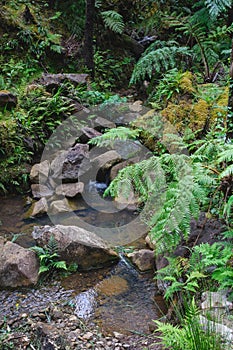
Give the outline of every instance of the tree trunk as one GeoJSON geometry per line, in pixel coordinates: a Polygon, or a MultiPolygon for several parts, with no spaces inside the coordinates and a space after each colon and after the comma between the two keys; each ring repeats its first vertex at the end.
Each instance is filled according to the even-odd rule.
{"type": "Polygon", "coordinates": [[[94,23],[95,7],[95,0],[86,0],[86,16],[85,23],[84,44],[84,54],[85,64],[90,72],[91,77],[94,78],[94,60],[93,39],[94,23]]]}

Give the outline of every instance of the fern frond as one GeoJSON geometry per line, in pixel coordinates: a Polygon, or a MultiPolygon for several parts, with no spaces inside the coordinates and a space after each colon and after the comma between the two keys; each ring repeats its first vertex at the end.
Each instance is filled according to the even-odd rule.
{"type": "Polygon", "coordinates": [[[101,12],[101,15],[103,19],[105,26],[112,30],[114,32],[120,34],[122,34],[124,29],[124,23],[122,15],[121,15],[117,12],[113,10],[108,10],[110,11],[105,11],[101,12]]]}
{"type": "Polygon", "coordinates": [[[140,131],[139,129],[133,129],[135,130],[125,127],[120,127],[122,126],[119,127],[110,129],[106,131],[103,135],[95,137],[96,138],[91,139],[88,143],[100,147],[109,147],[107,146],[113,147],[115,141],[135,140],[139,137],[140,131]]]}
{"type": "Polygon", "coordinates": [[[160,73],[177,66],[177,59],[181,56],[190,56],[191,53],[188,47],[169,46],[166,46],[150,51],[141,57],[135,66],[130,80],[130,84],[133,84],[139,81],[143,81],[147,77],[151,78],[154,73],[160,73]]]}
{"type": "Polygon", "coordinates": [[[58,244],[53,235],[51,235],[48,242],[47,247],[47,254],[48,252],[51,256],[55,255],[58,256],[58,244]]]}
{"type": "Polygon", "coordinates": [[[219,154],[218,159],[218,163],[225,162],[229,162],[233,161],[233,145],[229,145],[219,154]]]}
{"type": "Polygon", "coordinates": [[[233,5],[231,0],[205,0],[204,2],[211,16],[215,18],[223,12],[224,12],[233,5]]]}
{"type": "Polygon", "coordinates": [[[220,174],[220,177],[221,179],[225,177],[228,177],[233,175],[233,164],[229,166],[220,174]]]}

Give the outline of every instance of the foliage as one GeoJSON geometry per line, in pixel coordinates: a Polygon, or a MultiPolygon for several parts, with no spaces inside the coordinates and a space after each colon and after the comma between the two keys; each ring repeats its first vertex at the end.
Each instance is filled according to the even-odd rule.
{"type": "Polygon", "coordinates": [[[191,262],[187,258],[177,257],[167,257],[169,264],[165,267],[157,271],[155,279],[163,281],[167,284],[165,295],[165,299],[173,300],[176,295],[180,295],[180,293],[187,295],[190,299],[190,295],[195,295],[200,289],[200,281],[207,276],[202,272],[198,271],[198,269],[192,270],[190,268],[191,262]]]}
{"type": "Polygon", "coordinates": [[[26,94],[21,102],[21,108],[27,110],[27,115],[22,114],[18,114],[17,119],[19,125],[22,129],[25,134],[34,135],[44,144],[48,138],[59,124],[69,116],[70,116],[73,110],[73,103],[68,99],[62,96],[62,91],[60,88],[55,94],[49,94],[39,88],[26,94]]]}
{"type": "Polygon", "coordinates": [[[106,147],[108,146],[113,147],[114,145],[114,141],[118,141],[135,140],[139,135],[140,131],[136,129],[134,130],[130,129],[126,127],[118,127],[106,131],[103,135],[95,137],[89,141],[89,144],[96,145],[99,147],[106,147]]]}
{"type": "MultiPolygon", "coordinates": [[[[228,245],[224,246],[224,244],[216,243],[211,245],[207,243],[194,247],[192,254],[190,258],[190,264],[192,267],[192,269],[206,271],[206,272],[210,271],[210,276],[213,280],[218,282],[218,287],[220,290],[224,289],[229,291],[232,299],[233,297],[233,288],[232,290],[233,282],[233,268],[232,264],[233,254],[233,243],[229,243],[228,245]]],[[[232,231],[229,231],[228,234],[232,241],[233,235],[232,231]]]]}
{"type": "Polygon", "coordinates": [[[127,77],[131,72],[131,68],[133,59],[130,57],[125,57],[119,60],[119,57],[114,56],[110,50],[100,51],[102,50],[96,50],[94,54],[95,70],[95,78],[99,89],[104,91],[114,89],[112,88],[121,87],[128,83],[127,77]]]}
{"type": "Polygon", "coordinates": [[[40,261],[40,265],[39,274],[45,273],[49,273],[50,274],[56,270],[67,270],[66,262],[64,261],[59,260],[58,247],[58,245],[56,241],[52,235],[51,235],[49,239],[48,244],[44,248],[37,246],[30,248],[33,251],[38,255],[40,261]]]}
{"type": "Polygon", "coordinates": [[[150,101],[156,102],[158,103],[162,101],[166,101],[166,104],[169,100],[173,99],[179,95],[185,94],[189,94],[194,95],[195,91],[193,84],[193,75],[189,72],[182,72],[177,70],[179,69],[175,68],[170,70],[165,73],[162,79],[161,78],[158,85],[157,85],[155,90],[153,90],[149,97],[150,101]]]}
{"type": "Polygon", "coordinates": [[[134,68],[130,82],[132,84],[147,79],[151,79],[155,73],[159,73],[159,74],[163,73],[169,69],[174,68],[178,65],[178,58],[181,56],[190,56],[191,52],[189,51],[188,47],[180,47],[176,41],[172,41],[164,42],[159,40],[154,43],[150,45],[144,53],[136,64],[134,68]]]}
{"type": "Polygon", "coordinates": [[[101,13],[105,26],[109,28],[114,32],[119,34],[123,34],[122,33],[124,29],[124,24],[122,15],[121,15],[115,11],[111,10],[107,11],[102,11],[101,13]]]}
{"type": "Polygon", "coordinates": [[[207,326],[207,329],[204,330],[200,322],[199,316],[200,314],[199,310],[195,303],[194,297],[189,305],[188,303],[185,314],[181,316],[181,326],[173,325],[159,321],[154,321],[158,327],[157,331],[163,334],[159,338],[161,339],[161,343],[165,346],[173,349],[174,350],[218,350],[222,349],[220,338],[214,331],[214,327],[207,326]]]}
{"type": "Polygon", "coordinates": [[[232,6],[232,2],[229,0],[205,0],[204,3],[206,7],[207,7],[210,14],[212,16],[215,18],[223,12],[225,11],[232,6]]]}
{"type": "Polygon", "coordinates": [[[145,204],[143,215],[144,219],[150,228],[150,235],[156,246],[157,253],[172,250],[178,245],[182,237],[188,238],[190,230],[190,221],[192,216],[197,217],[199,212],[199,204],[204,202],[206,199],[205,189],[201,186],[202,173],[197,170],[193,173],[190,158],[182,154],[164,154],[160,156],[153,156],[148,159],[127,167],[119,172],[118,176],[112,181],[105,193],[115,197],[122,194],[127,198],[131,190],[135,190],[140,202],[145,204]]]}

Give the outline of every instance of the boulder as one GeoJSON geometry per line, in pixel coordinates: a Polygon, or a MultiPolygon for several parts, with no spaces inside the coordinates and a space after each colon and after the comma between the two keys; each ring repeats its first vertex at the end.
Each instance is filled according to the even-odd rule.
{"type": "Polygon", "coordinates": [[[233,303],[228,300],[226,294],[226,292],[214,292],[206,291],[202,293],[202,298],[201,309],[221,308],[233,309],[233,303]]]}
{"type": "Polygon", "coordinates": [[[155,255],[153,251],[146,249],[141,249],[141,250],[130,253],[127,255],[137,267],[140,271],[144,272],[145,271],[154,269],[155,265],[155,255]]]}
{"type": "Polygon", "coordinates": [[[118,254],[109,247],[108,244],[94,233],[79,227],[58,225],[52,227],[47,225],[48,226],[41,227],[35,226],[32,234],[37,243],[41,246],[47,245],[52,234],[57,242],[60,256],[61,259],[69,263],[76,262],[81,270],[88,270],[105,266],[119,259],[118,254]]]}
{"type": "Polygon", "coordinates": [[[16,107],[17,103],[17,98],[14,94],[7,90],[0,90],[0,107],[1,107],[5,108],[10,109],[14,107],[16,107]]]}
{"type": "Polygon", "coordinates": [[[129,210],[133,210],[133,211],[138,209],[138,199],[135,195],[133,191],[131,191],[127,198],[122,194],[114,198],[114,201],[117,209],[122,210],[126,208],[129,210]]]}
{"type": "Polygon", "coordinates": [[[143,105],[142,107],[143,101],[139,100],[138,100],[134,102],[130,104],[129,103],[129,107],[130,111],[135,112],[141,112],[143,109],[143,105]]]}
{"type": "Polygon", "coordinates": [[[31,210],[32,210],[31,217],[37,217],[46,214],[48,210],[48,206],[46,198],[42,197],[38,202],[33,203],[31,210]]]}
{"type": "Polygon", "coordinates": [[[38,199],[42,198],[43,197],[48,197],[52,196],[54,192],[49,188],[45,185],[37,184],[32,184],[31,187],[33,198],[38,199]]]}
{"type": "Polygon", "coordinates": [[[84,189],[84,183],[80,182],[76,182],[78,183],[68,183],[62,184],[56,187],[55,192],[58,196],[61,195],[68,197],[75,197],[78,193],[82,193],[84,189]]]}
{"type": "Polygon", "coordinates": [[[124,161],[115,165],[111,168],[110,175],[110,179],[111,181],[118,175],[119,171],[130,165],[134,164],[140,161],[141,160],[137,157],[133,157],[135,158],[131,158],[124,161]]]}
{"type": "Polygon", "coordinates": [[[86,143],[90,140],[98,136],[100,136],[103,134],[98,131],[92,128],[88,127],[83,127],[81,130],[82,134],[79,138],[79,139],[81,143],[86,143]]]}
{"type": "Polygon", "coordinates": [[[120,155],[120,154],[113,150],[112,150],[104,153],[93,158],[91,161],[92,166],[99,170],[99,169],[106,170],[110,169],[113,165],[121,161],[122,159],[120,155]]]}
{"type": "Polygon", "coordinates": [[[98,118],[94,119],[93,123],[93,127],[97,130],[101,131],[103,129],[110,128],[108,129],[116,128],[116,124],[113,122],[106,119],[102,117],[96,117],[98,118]]]}
{"type": "Polygon", "coordinates": [[[25,286],[35,285],[38,280],[39,262],[35,253],[22,247],[17,244],[8,241],[4,246],[1,241],[0,246],[0,288],[13,288],[25,286]]]}
{"type": "Polygon", "coordinates": [[[74,210],[69,206],[69,203],[67,199],[65,198],[61,200],[57,200],[52,202],[51,203],[49,207],[49,214],[54,215],[56,215],[61,213],[70,212],[74,210]]]}
{"type": "Polygon", "coordinates": [[[42,184],[46,183],[46,182],[48,179],[50,168],[50,164],[48,160],[46,160],[42,162],[34,165],[32,166],[30,174],[30,181],[35,184],[40,182],[42,184]]]}
{"type": "Polygon", "coordinates": [[[69,148],[69,150],[60,152],[57,156],[52,162],[51,164],[52,178],[61,180],[64,182],[77,182],[80,176],[90,169],[89,158],[89,146],[85,144],[81,144],[77,143],[74,147],[69,148]]]}
{"type": "Polygon", "coordinates": [[[50,74],[44,73],[40,79],[38,79],[38,83],[42,85],[46,88],[46,91],[50,92],[57,91],[62,84],[66,81],[67,83],[67,81],[75,85],[83,84],[87,84],[88,76],[88,74],[76,74],[68,73],[50,74]]]}

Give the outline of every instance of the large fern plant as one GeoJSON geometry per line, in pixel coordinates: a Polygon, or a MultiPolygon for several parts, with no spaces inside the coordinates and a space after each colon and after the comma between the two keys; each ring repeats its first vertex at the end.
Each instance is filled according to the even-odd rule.
{"type": "Polygon", "coordinates": [[[133,189],[138,197],[143,208],[142,213],[142,217],[149,227],[152,240],[156,243],[157,253],[173,250],[180,242],[183,238],[188,239],[190,231],[190,223],[191,217],[198,217],[200,204],[206,202],[206,192],[204,186],[202,186],[201,181],[206,182],[206,177],[202,173],[192,169],[191,159],[187,156],[183,154],[166,154],[159,156],[153,156],[148,159],[133,165],[127,167],[120,171],[117,177],[112,182],[105,193],[115,197],[123,195],[127,198],[133,189]]]}
{"type": "Polygon", "coordinates": [[[155,321],[157,326],[157,330],[161,335],[158,337],[161,339],[161,343],[167,347],[173,350],[219,350],[223,349],[220,338],[215,332],[215,327],[210,325],[207,320],[207,326],[204,331],[203,327],[200,322],[200,312],[193,299],[186,308],[186,311],[184,315],[180,315],[181,319],[181,326],[177,325],[173,325],[168,323],[164,323],[160,321],[155,321]]]}
{"type": "Polygon", "coordinates": [[[180,46],[177,41],[169,41],[165,42],[159,40],[149,46],[137,63],[134,68],[130,82],[132,84],[145,79],[151,79],[155,73],[163,73],[169,69],[173,68],[178,66],[181,57],[186,57],[191,55],[189,48],[184,46],[180,46]]]}

